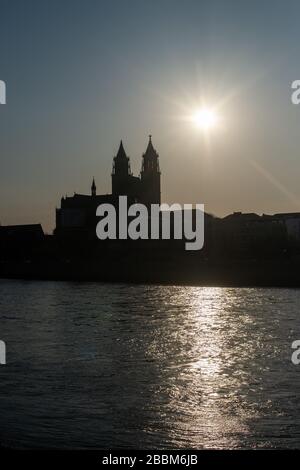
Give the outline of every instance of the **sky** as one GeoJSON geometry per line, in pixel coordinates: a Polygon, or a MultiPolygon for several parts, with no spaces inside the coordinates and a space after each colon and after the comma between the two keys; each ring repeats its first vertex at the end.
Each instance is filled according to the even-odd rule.
{"type": "Polygon", "coordinates": [[[142,155],[146,148],[149,134],[160,157],[163,202],[204,203],[207,212],[220,216],[236,211],[264,213],[293,212],[300,210],[300,106],[291,104],[291,83],[300,77],[299,55],[300,51],[299,29],[300,5],[299,1],[184,0],[108,0],[0,0],[0,79],[5,81],[7,89],[7,105],[0,105],[0,224],[41,223],[49,234],[55,226],[55,210],[63,195],[77,193],[89,194],[93,175],[100,195],[110,193],[112,161],[122,138],[135,175],[140,172],[142,155]],[[204,105],[215,111],[219,117],[218,124],[207,132],[198,128],[187,118],[204,105]]]}

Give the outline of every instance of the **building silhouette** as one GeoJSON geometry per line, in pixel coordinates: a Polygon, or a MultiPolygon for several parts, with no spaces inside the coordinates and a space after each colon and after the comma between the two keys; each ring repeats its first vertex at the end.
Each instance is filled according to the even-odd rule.
{"type": "MultiPolygon", "coordinates": [[[[300,287],[300,213],[262,214],[235,212],[222,218],[204,213],[204,246],[202,250],[190,251],[185,250],[185,240],[172,237],[175,212],[171,218],[170,239],[164,239],[160,232],[158,238],[138,239],[112,239],[98,240],[95,227],[99,221],[96,212],[99,204],[108,203],[119,208],[119,196],[127,196],[129,205],[140,202],[148,206],[161,203],[161,178],[158,155],[149,136],[149,142],[143,155],[140,176],[134,176],[131,171],[129,158],[121,141],[118,151],[113,159],[112,176],[112,190],[110,194],[97,194],[96,181],[93,177],[89,194],[75,194],[61,199],[60,207],[56,209],[56,227],[53,235],[45,235],[40,224],[9,226],[0,226],[0,277],[76,280],[96,280],[114,282],[149,282],[229,286],[277,286],[300,287]]],[[[149,215],[148,224],[150,234],[152,219],[149,215]]],[[[196,213],[192,210],[193,221],[196,213]]],[[[163,208],[158,218],[162,217],[163,208]]]]}
{"type": "Polygon", "coordinates": [[[161,175],[159,165],[159,156],[153,145],[151,136],[150,134],[148,145],[146,150],[142,157],[142,164],[140,176],[134,176],[131,171],[130,160],[124,149],[123,143],[121,140],[117,155],[113,158],[112,179],[112,194],[98,195],[94,177],[92,182],[90,195],[76,194],[70,197],[62,197],[60,208],[56,208],[56,222],[55,235],[75,233],[80,233],[92,230],[95,232],[96,220],[96,210],[99,205],[105,203],[109,203],[117,207],[120,196],[127,196],[128,200],[128,204],[139,203],[144,203],[148,208],[152,204],[160,204],[161,200],[161,187],[160,183],[161,175]]]}
{"type": "Polygon", "coordinates": [[[149,142],[146,151],[143,155],[142,167],[140,184],[141,188],[140,198],[142,203],[144,203],[148,207],[152,204],[160,204],[161,200],[160,175],[159,161],[159,157],[152,144],[151,134],[149,137],[149,142]]]}

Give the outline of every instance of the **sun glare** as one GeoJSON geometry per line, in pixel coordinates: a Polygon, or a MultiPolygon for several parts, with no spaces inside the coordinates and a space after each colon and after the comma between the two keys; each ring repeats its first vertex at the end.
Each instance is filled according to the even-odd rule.
{"type": "Polygon", "coordinates": [[[217,124],[218,118],[216,114],[212,109],[204,108],[195,112],[192,116],[192,121],[195,125],[197,127],[201,129],[206,130],[213,128],[217,124]]]}

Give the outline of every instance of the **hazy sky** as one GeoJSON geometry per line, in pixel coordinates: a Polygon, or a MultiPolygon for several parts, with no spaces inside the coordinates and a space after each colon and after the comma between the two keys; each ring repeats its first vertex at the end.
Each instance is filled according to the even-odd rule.
{"type": "Polygon", "coordinates": [[[291,105],[290,82],[300,78],[300,5],[299,1],[168,0],[110,1],[92,0],[0,0],[0,78],[7,84],[7,104],[0,107],[0,220],[2,224],[42,222],[44,229],[51,230],[54,225],[55,206],[59,205],[61,195],[88,192],[94,175],[98,193],[110,193],[112,159],[122,138],[134,172],[139,173],[149,133],[153,134],[153,143],[159,153],[162,176],[162,200],[166,202],[204,202],[207,211],[220,216],[238,210],[270,213],[300,210],[300,106],[291,105]],[[203,104],[216,108],[220,118],[219,124],[207,136],[184,118],[203,104]]]}

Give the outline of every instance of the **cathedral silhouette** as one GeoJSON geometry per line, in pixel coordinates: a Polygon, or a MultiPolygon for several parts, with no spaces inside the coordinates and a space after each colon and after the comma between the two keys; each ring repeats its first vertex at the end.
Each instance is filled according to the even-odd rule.
{"type": "Polygon", "coordinates": [[[160,181],[161,175],[159,165],[159,156],[153,146],[151,135],[150,134],[148,145],[146,150],[142,157],[142,166],[140,176],[134,176],[131,171],[130,164],[130,160],[125,151],[122,140],[117,153],[113,159],[112,180],[112,194],[101,195],[97,195],[96,183],[94,177],[92,182],[90,195],[76,194],[70,197],[62,197],[61,202],[61,207],[56,209],[56,222],[55,235],[81,234],[95,229],[96,221],[96,210],[99,205],[105,203],[109,203],[117,207],[119,200],[119,196],[127,196],[128,200],[128,204],[141,203],[148,207],[152,204],[160,204],[161,200],[161,192],[160,181]]]}

